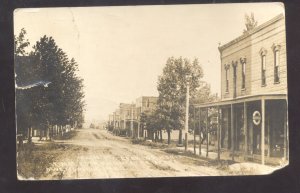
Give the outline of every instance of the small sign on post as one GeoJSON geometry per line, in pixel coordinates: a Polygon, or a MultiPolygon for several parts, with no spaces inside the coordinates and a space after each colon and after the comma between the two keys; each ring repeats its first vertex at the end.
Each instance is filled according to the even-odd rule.
{"type": "Polygon", "coordinates": [[[254,111],[253,116],[253,122],[255,125],[259,125],[261,121],[261,115],[259,111],[254,111]]]}

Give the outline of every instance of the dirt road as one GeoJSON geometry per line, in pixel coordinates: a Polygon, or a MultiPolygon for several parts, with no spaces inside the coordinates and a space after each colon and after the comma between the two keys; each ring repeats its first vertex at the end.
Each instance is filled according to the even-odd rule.
{"type": "Polygon", "coordinates": [[[219,170],[198,164],[196,159],[183,156],[166,153],[158,149],[153,149],[147,146],[137,145],[132,144],[129,140],[121,137],[113,136],[105,130],[87,129],[78,130],[78,134],[73,139],[64,141],[55,141],[72,147],[73,148],[68,148],[59,155],[54,163],[47,170],[49,174],[45,179],[79,179],[102,178],[121,178],[144,177],[163,177],[186,176],[218,175],[222,175],[219,170]]]}

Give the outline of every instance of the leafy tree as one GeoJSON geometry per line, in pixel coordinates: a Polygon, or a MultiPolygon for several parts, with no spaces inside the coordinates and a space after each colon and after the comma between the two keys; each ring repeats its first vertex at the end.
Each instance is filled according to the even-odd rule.
{"type": "MultiPolygon", "coordinates": [[[[38,78],[38,67],[37,69],[38,59],[33,56],[28,56],[25,50],[29,45],[28,39],[25,38],[26,32],[24,28],[23,28],[18,36],[14,36],[15,48],[14,57],[15,55],[15,81],[16,85],[20,87],[29,85],[31,83],[35,82],[38,78]]],[[[18,133],[27,134],[27,129],[31,128],[34,124],[34,120],[36,119],[36,115],[33,112],[33,108],[35,100],[33,93],[28,90],[20,90],[16,89],[16,109],[17,129],[18,133]]]]}
{"type": "Polygon", "coordinates": [[[56,44],[52,37],[43,36],[33,47],[34,50],[28,55],[24,56],[27,43],[24,41],[26,32],[23,28],[20,34],[15,40],[16,46],[15,52],[16,78],[17,85],[31,84],[37,82],[50,82],[48,87],[39,86],[33,87],[27,90],[17,90],[16,95],[18,129],[20,124],[20,126],[29,127],[34,126],[42,130],[46,130],[53,127],[55,125],[59,125],[61,126],[69,124],[74,126],[75,124],[79,126],[83,123],[84,119],[83,115],[85,103],[84,103],[83,80],[77,75],[78,65],[74,59],[69,60],[65,52],[60,48],[56,44]]]}
{"type": "Polygon", "coordinates": [[[177,58],[172,57],[167,60],[166,65],[163,70],[163,74],[159,77],[158,84],[157,88],[159,93],[158,102],[158,112],[160,112],[162,116],[165,120],[163,123],[164,128],[166,128],[168,135],[168,142],[171,141],[169,140],[171,129],[179,129],[179,144],[182,144],[182,128],[184,124],[184,115],[186,96],[187,82],[189,82],[190,88],[190,95],[192,96],[196,93],[197,89],[200,85],[200,80],[203,76],[203,71],[197,59],[192,62],[185,58],[186,59],[181,58],[183,57],[177,58]]]}
{"type": "Polygon", "coordinates": [[[21,31],[17,37],[15,36],[14,35],[15,51],[15,55],[19,56],[21,56],[19,55],[24,56],[28,54],[25,50],[30,44],[28,40],[29,39],[25,39],[26,33],[27,33],[25,29],[23,28],[22,27],[21,31]]]}
{"type": "Polygon", "coordinates": [[[51,123],[51,125],[64,125],[69,124],[74,125],[76,121],[78,125],[82,124],[83,120],[84,102],[83,83],[83,79],[77,76],[76,72],[78,71],[78,65],[73,58],[69,60],[65,52],[57,46],[53,38],[51,37],[44,36],[40,40],[34,47],[34,54],[39,56],[41,60],[41,65],[42,69],[41,73],[44,80],[51,82],[50,86],[44,94],[46,99],[50,101],[46,102],[51,104],[48,107],[48,111],[47,122],[51,123]]]}
{"type": "Polygon", "coordinates": [[[258,24],[254,17],[254,15],[252,12],[250,16],[247,14],[245,14],[245,23],[246,29],[244,29],[244,33],[245,33],[255,28],[257,25],[258,24]]]}

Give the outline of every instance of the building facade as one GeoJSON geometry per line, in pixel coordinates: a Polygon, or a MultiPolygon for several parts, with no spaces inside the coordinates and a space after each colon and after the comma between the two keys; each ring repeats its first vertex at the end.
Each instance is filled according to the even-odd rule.
{"type": "Polygon", "coordinates": [[[142,113],[146,113],[146,114],[151,112],[155,110],[157,106],[157,103],[158,97],[152,96],[143,96],[136,99],[136,107],[138,122],[138,130],[136,131],[136,135],[137,134],[139,138],[140,136],[143,137],[147,136],[147,130],[144,129],[144,125],[141,125],[141,117],[142,113]]]}
{"type": "Polygon", "coordinates": [[[139,138],[140,137],[144,137],[145,133],[143,128],[144,128],[140,123],[140,118],[142,113],[145,113],[153,111],[156,107],[157,101],[157,97],[149,96],[143,96],[136,99],[136,103],[128,104],[130,103],[120,103],[119,108],[114,111],[110,116],[109,114],[109,119],[107,124],[107,128],[108,127],[112,128],[114,133],[117,135],[123,135],[135,137],[139,138]]]}
{"type": "Polygon", "coordinates": [[[288,134],[287,101],[287,71],[286,48],[285,17],[281,14],[268,21],[226,44],[219,47],[221,59],[221,101],[214,103],[198,105],[199,111],[208,111],[209,108],[218,108],[218,130],[217,145],[219,150],[222,149],[229,152],[233,159],[240,157],[249,160],[259,160],[263,164],[266,162],[278,162],[281,158],[288,160],[288,134]]]}

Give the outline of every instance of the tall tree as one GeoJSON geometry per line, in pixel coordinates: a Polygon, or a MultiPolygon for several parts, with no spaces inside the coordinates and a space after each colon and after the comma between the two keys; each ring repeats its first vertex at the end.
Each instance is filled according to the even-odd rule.
{"type": "Polygon", "coordinates": [[[159,110],[162,114],[162,117],[165,117],[164,127],[168,129],[167,130],[169,139],[171,129],[179,129],[179,144],[182,144],[182,129],[184,122],[184,113],[186,97],[187,82],[189,82],[190,91],[190,95],[193,96],[197,90],[200,85],[200,80],[203,76],[203,71],[197,59],[192,62],[186,58],[176,58],[172,57],[167,60],[166,65],[163,70],[163,74],[159,77],[158,84],[157,88],[159,93],[158,102],[158,106],[159,110]]]}
{"type": "Polygon", "coordinates": [[[41,61],[41,69],[42,80],[51,82],[50,86],[44,94],[46,99],[45,103],[49,103],[47,111],[48,113],[46,122],[52,125],[63,125],[70,124],[74,125],[76,121],[78,125],[81,124],[83,116],[84,104],[83,97],[84,99],[83,86],[83,80],[77,76],[78,66],[74,59],[69,60],[65,52],[60,48],[56,44],[56,43],[52,37],[43,36],[34,46],[34,54],[39,56],[41,61]]]}
{"type": "MultiPolygon", "coordinates": [[[[16,87],[21,87],[26,86],[34,82],[38,77],[37,69],[38,59],[33,56],[28,56],[28,53],[24,50],[30,45],[28,40],[26,37],[26,31],[23,27],[18,35],[19,36],[14,35],[15,51],[14,49],[15,63],[15,81],[16,87]]],[[[35,114],[33,112],[34,97],[33,93],[29,90],[25,89],[24,90],[16,89],[16,114],[17,128],[17,132],[26,135],[28,130],[32,127],[36,118],[35,114]]],[[[30,135],[29,138],[30,141],[30,135]]]]}
{"type": "Polygon", "coordinates": [[[29,43],[25,36],[26,32],[23,28],[18,37],[15,37],[15,50],[16,84],[19,86],[24,86],[38,82],[50,82],[49,86],[36,86],[16,91],[17,117],[18,131],[20,127],[29,127],[33,126],[42,130],[46,130],[50,128],[54,125],[64,125],[68,124],[75,125],[81,125],[84,120],[83,114],[85,102],[84,104],[83,80],[77,75],[78,65],[74,59],[69,60],[67,54],[60,48],[56,44],[56,43],[52,37],[43,36],[33,47],[33,51],[28,55],[26,54],[25,50],[29,43]]]}
{"type": "Polygon", "coordinates": [[[21,31],[17,37],[15,34],[14,38],[15,48],[15,55],[20,56],[24,56],[28,54],[25,49],[30,45],[29,40],[25,38],[27,32],[26,31],[23,27],[21,30],[21,31]]]}

